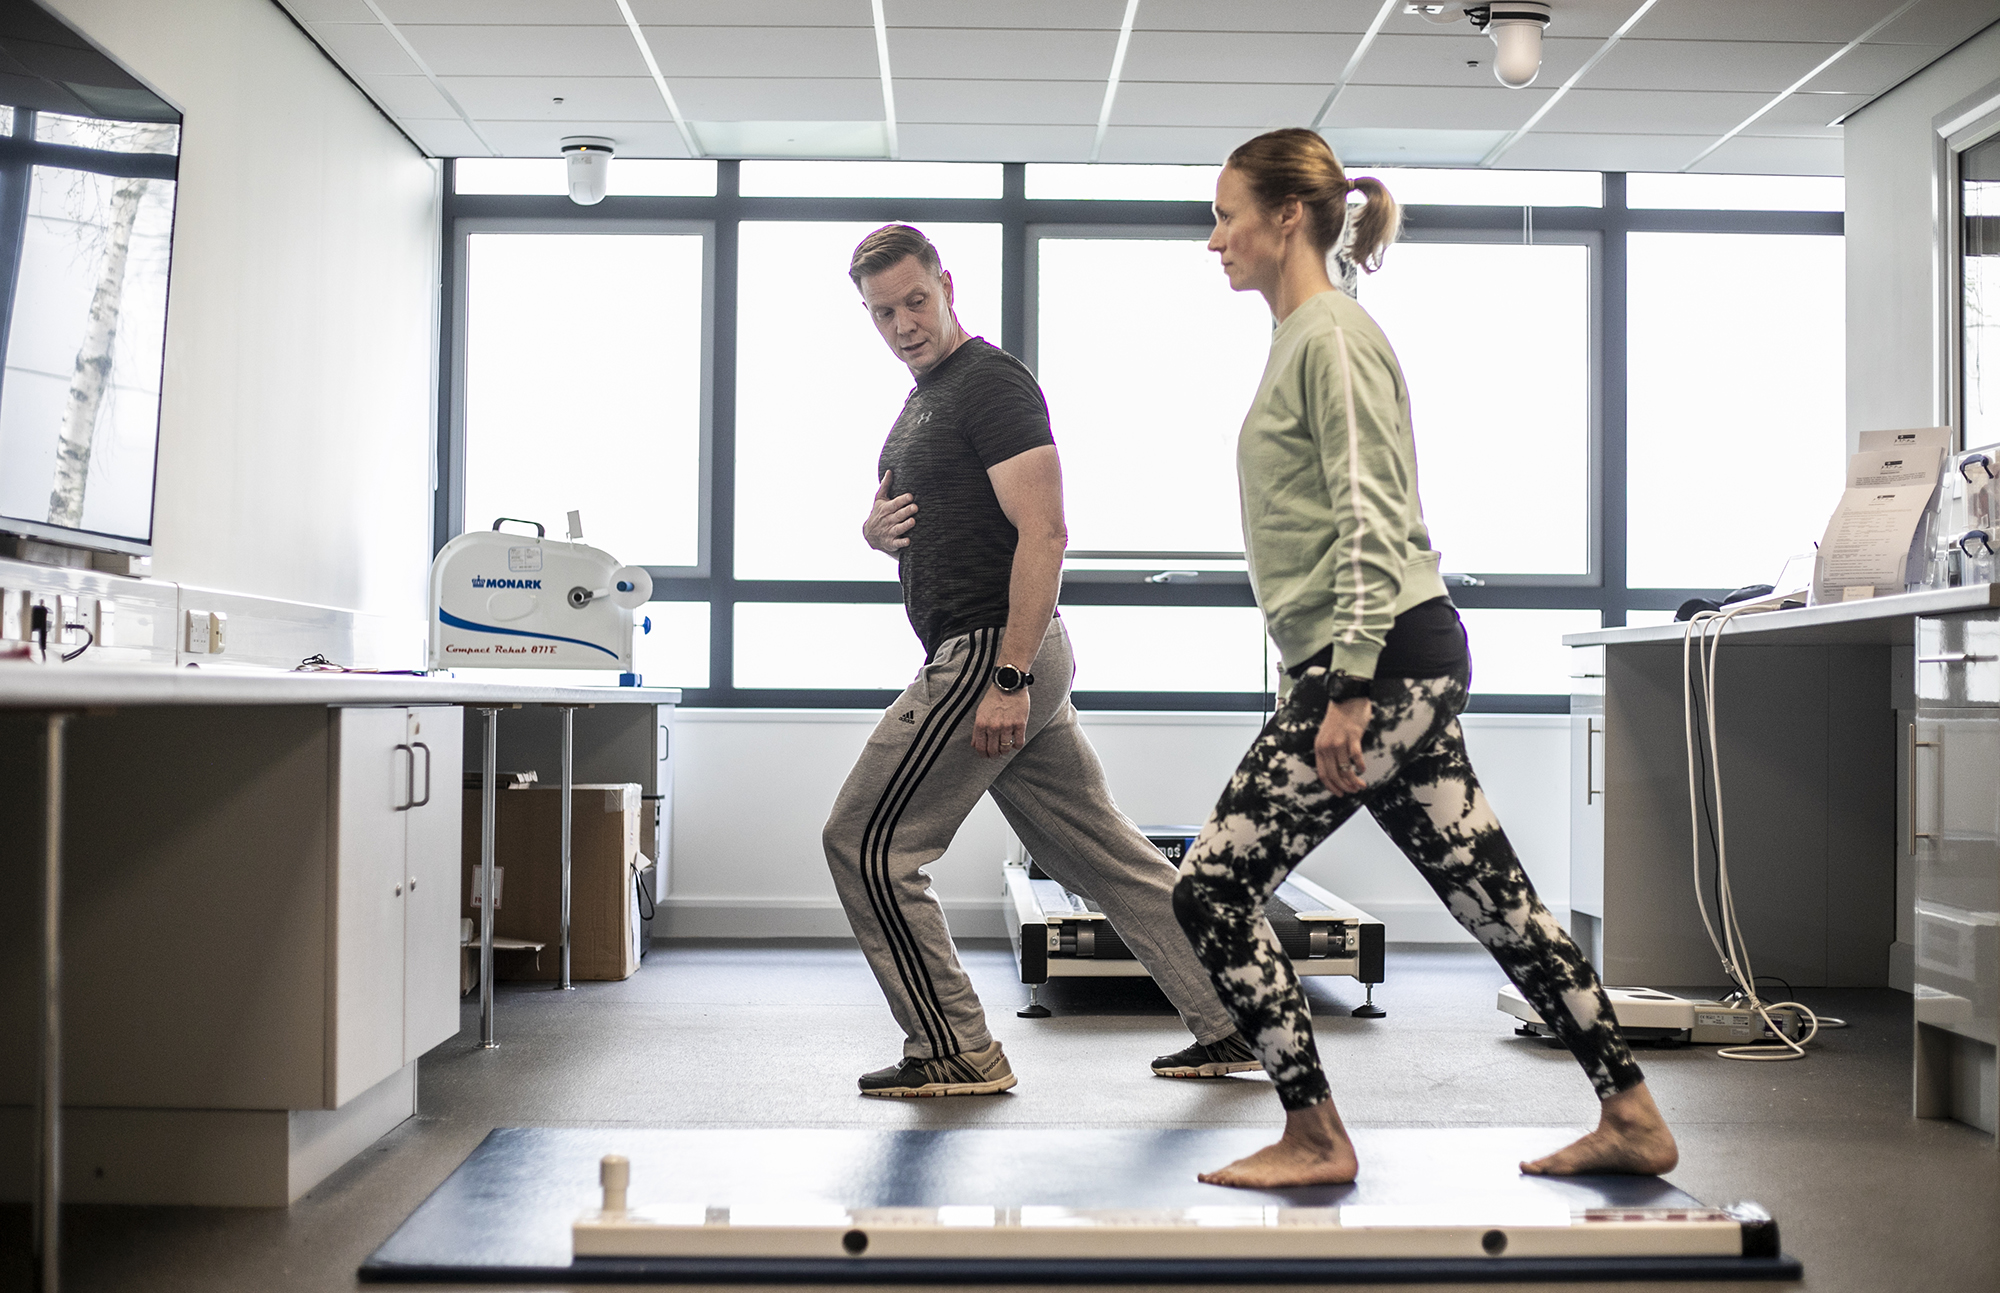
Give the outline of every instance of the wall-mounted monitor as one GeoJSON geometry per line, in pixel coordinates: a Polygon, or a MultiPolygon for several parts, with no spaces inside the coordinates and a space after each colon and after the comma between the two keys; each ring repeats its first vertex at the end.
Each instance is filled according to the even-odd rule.
{"type": "Polygon", "coordinates": [[[171,247],[182,115],[55,16],[30,0],[0,0],[0,357],[0,531],[95,550],[150,553],[171,247]]]}

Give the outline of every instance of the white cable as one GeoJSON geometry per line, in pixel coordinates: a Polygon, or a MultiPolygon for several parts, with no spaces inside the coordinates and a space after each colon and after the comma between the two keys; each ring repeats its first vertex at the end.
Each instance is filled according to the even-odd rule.
{"type": "Polygon", "coordinates": [[[1691,617],[1683,636],[1684,723],[1690,795],[1691,855],[1695,892],[1704,927],[1724,969],[1737,989],[1731,1001],[1746,1004],[1763,1022],[1777,1041],[1721,1048],[1717,1053],[1725,1059],[1768,1062],[1801,1059],[1820,1027],[1819,1019],[1807,1006],[1795,1001],[1764,1003],[1756,992],[1756,978],[1736,909],[1728,870],[1716,700],[1720,644],[1731,619],[1751,608],[1746,606],[1722,612],[1700,612],[1691,617]],[[1703,789],[1696,771],[1697,740],[1693,676],[1689,673],[1690,653],[1701,677],[1709,750],[1709,775],[1714,813],[1717,908],[1712,919],[1701,880],[1701,801],[1703,789]],[[1807,1021],[1807,1031],[1800,1040],[1791,1040],[1771,1017],[1771,1010],[1791,1007],[1807,1021]]]}

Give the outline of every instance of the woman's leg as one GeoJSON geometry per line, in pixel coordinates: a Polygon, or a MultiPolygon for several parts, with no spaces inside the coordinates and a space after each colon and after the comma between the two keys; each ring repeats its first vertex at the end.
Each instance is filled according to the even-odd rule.
{"type": "MultiPolygon", "coordinates": [[[[1328,705],[1324,671],[1309,670],[1246,754],[1182,866],[1174,897],[1175,911],[1236,1024],[1272,1077],[1288,1116],[1285,1137],[1275,1146],[1203,1179],[1224,1184],[1266,1187],[1351,1181],[1356,1166],[1317,1054],[1308,1007],[1292,966],[1263,917],[1265,903],[1300,861],[1356,811],[1367,794],[1344,797],[1325,788],[1315,772],[1313,746],[1328,705]]],[[[1408,692],[1395,704],[1378,706],[1363,741],[1364,780],[1372,787],[1395,778],[1401,763],[1452,716],[1426,692],[1408,692]]]]}
{"type": "Polygon", "coordinates": [[[1644,1085],[1642,1073],[1618,1029],[1613,1011],[1593,968],[1537,896],[1481,788],[1465,750],[1462,733],[1455,718],[1402,765],[1401,774],[1369,797],[1368,808],[1389,837],[1409,857],[1459,922],[1481,942],[1582,1066],[1602,1102],[1600,1130],[1553,1156],[1524,1166],[1524,1170],[1562,1174],[1585,1172],[1663,1173],[1677,1161],[1673,1139],[1644,1085]]]}

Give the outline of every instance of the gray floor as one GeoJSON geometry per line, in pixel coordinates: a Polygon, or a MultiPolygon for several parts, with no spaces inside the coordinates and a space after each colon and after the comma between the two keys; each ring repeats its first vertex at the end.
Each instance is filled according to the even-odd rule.
{"type": "MultiPolygon", "coordinates": [[[[1058,1017],[1034,1022],[1013,1015],[1024,996],[1005,950],[973,949],[966,956],[1022,1083],[1008,1096],[971,1100],[876,1103],[853,1095],[854,1075],[892,1060],[899,1041],[859,954],[839,947],[659,948],[626,983],[584,985],[573,995],[502,985],[498,1052],[475,1050],[476,1020],[422,1064],[421,1114],[286,1211],[89,1207],[68,1210],[65,1250],[72,1290],[326,1290],[355,1288],[354,1269],[494,1126],[612,1125],[718,1127],[1277,1126],[1277,1103],[1259,1076],[1196,1084],[1152,1079],[1146,1061],[1186,1038],[1151,985],[1113,980],[1059,985],[1046,995],[1058,1017]]],[[[1754,1199],[1773,1209],[1814,1293],[1922,1288],[1928,1293],[2000,1288],[2000,1165],[1992,1138],[1958,1124],[1913,1120],[1908,1113],[1910,998],[1890,991],[1805,991],[1808,1004],[1851,1020],[1799,1064],[1727,1063],[1705,1048],[1640,1054],[1684,1149],[1674,1183],[1709,1202],[1754,1199]]],[[[1347,1017],[1360,992],[1345,979],[1313,983],[1319,1038],[1346,1119],[1359,1126],[1582,1126],[1594,1113],[1590,1090],[1565,1052],[1512,1036],[1491,1002],[1501,977],[1480,951],[1470,948],[1391,948],[1380,1022],[1347,1017]]],[[[10,1237],[0,1258],[0,1288],[24,1285],[24,1213],[0,1213],[10,1237]]]]}

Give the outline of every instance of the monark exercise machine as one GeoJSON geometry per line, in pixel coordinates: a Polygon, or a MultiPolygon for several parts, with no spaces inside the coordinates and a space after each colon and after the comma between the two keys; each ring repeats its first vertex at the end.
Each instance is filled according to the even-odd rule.
{"type": "MultiPolygon", "coordinates": [[[[1047,876],[1025,850],[1019,860],[1010,858],[1003,866],[1003,904],[1021,981],[1030,987],[1030,1004],[1016,1013],[1027,1018],[1046,1018],[1052,1013],[1039,1000],[1039,987],[1054,977],[1147,977],[1147,973],[1098,906],[1047,876]]],[[[1373,987],[1384,980],[1384,932],[1382,922],[1295,873],[1267,904],[1267,917],[1299,976],[1347,976],[1364,985],[1367,999],[1350,1013],[1356,1017],[1381,1018],[1387,1013],[1373,1002],[1373,987]]],[[[1149,840],[1176,867],[1199,833],[1195,827],[1141,827],[1149,840]]]]}

